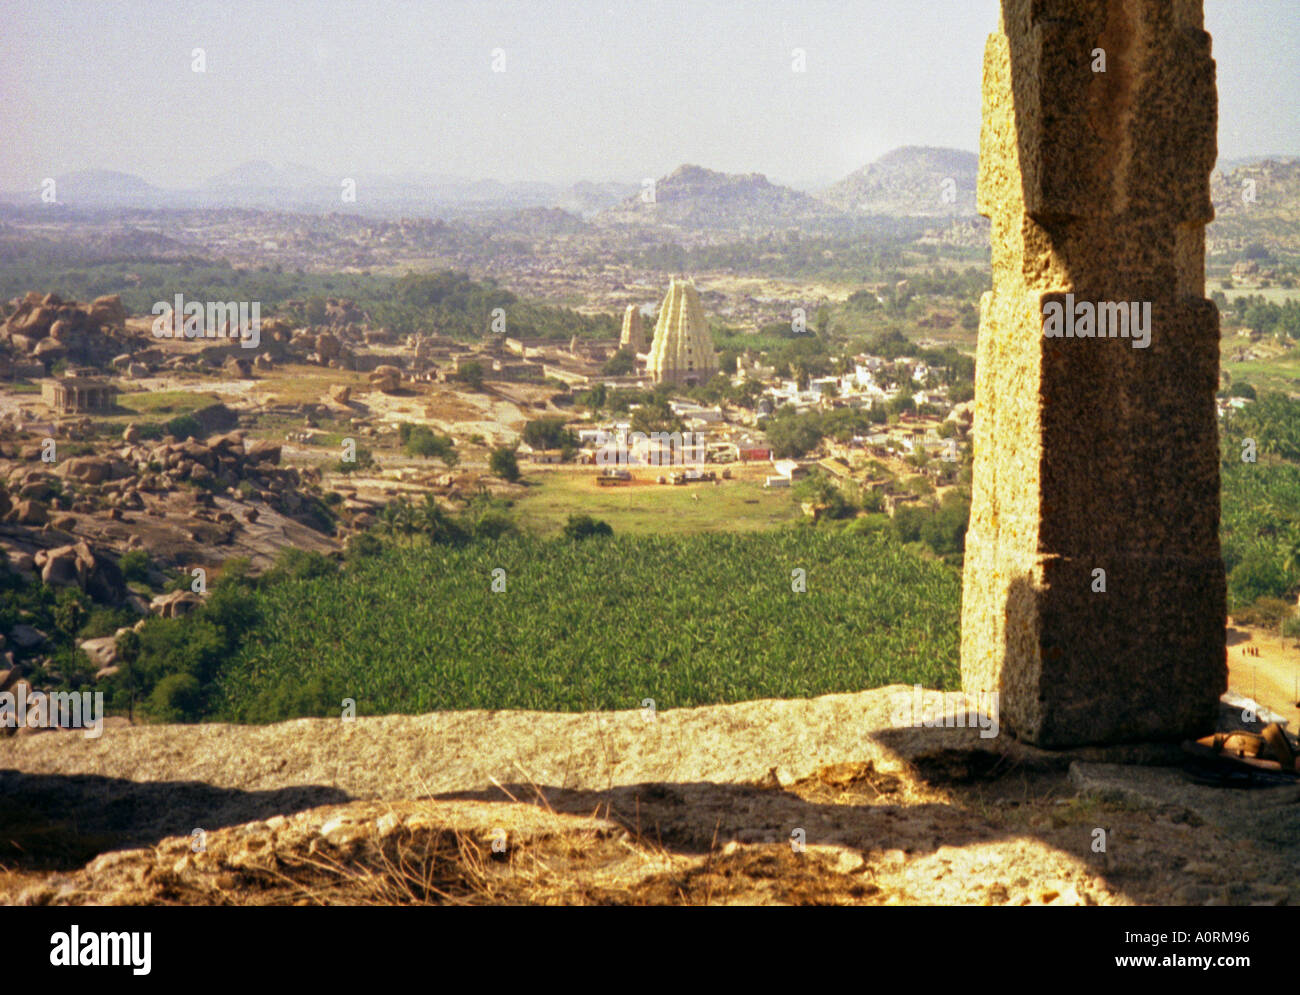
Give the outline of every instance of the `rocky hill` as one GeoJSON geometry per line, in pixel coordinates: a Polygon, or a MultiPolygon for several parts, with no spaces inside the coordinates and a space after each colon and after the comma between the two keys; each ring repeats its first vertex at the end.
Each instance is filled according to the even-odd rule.
{"type": "Polygon", "coordinates": [[[122,351],[126,338],[122,330],[127,313],[118,295],[102,296],[85,305],[64,300],[54,293],[29,292],[0,326],[0,371],[10,374],[43,376],[52,364],[62,360],[95,366],[103,364],[122,351]]]}
{"type": "Polygon", "coordinates": [[[1249,244],[1258,243],[1272,251],[1300,254],[1300,159],[1291,158],[1287,160],[1265,160],[1236,166],[1228,171],[1216,171],[1211,177],[1211,194],[1216,216],[1214,221],[1207,229],[1207,249],[1211,252],[1237,252],[1249,244]]]}
{"type": "Polygon", "coordinates": [[[868,215],[915,216],[962,216],[975,214],[975,193],[979,156],[963,150],[939,147],[906,146],[894,150],[846,177],[819,194],[822,200],[840,210],[868,215]]]}
{"type": "Polygon", "coordinates": [[[806,194],[772,183],[762,174],[728,174],[693,165],[684,165],[656,182],[651,201],[640,191],[599,216],[602,221],[621,224],[667,225],[697,230],[764,230],[833,221],[843,213],[806,194]]]}

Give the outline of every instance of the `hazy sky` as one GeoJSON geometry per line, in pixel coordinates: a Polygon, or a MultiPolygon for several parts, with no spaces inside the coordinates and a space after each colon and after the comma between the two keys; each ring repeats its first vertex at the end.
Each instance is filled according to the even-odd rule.
{"type": "MultiPolygon", "coordinates": [[[[122,169],[164,186],[188,186],[249,159],[307,163],[329,174],[432,172],[484,178],[561,180],[657,177],[685,162],[804,184],[833,180],[901,144],[978,147],[982,46],[997,17],[997,0],[785,0],[778,2],[704,0],[595,3],[561,0],[384,2],[77,2],[0,0],[0,190],[35,188],[42,178],[84,168],[122,169]],[[190,69],[194,48],[205,49],[206,73],[190,69]],[[791,71],[795,48],[806,51],[806,73],[791,71]],[[504,51],[504,72],[492,71],[495,49],[504,51]]],[[[1220,153],[1224,158],[1300,150],[1300,3],[1295,0],[1206,0],[1206,28],[1213,34],[1220,95],[1220,153]]]]}

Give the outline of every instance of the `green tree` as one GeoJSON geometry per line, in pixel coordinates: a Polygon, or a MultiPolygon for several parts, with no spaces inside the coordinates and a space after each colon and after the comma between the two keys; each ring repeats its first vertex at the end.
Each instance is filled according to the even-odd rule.
{"type": "Polygon", "coordinates": [[[427,426],[408,423],[402,423],[399,427],[399,440],[408,454],[414,456],[440,458],[449,468],[455,466],[459,460],[453,441],[450,437],[439,435],[427,426]]]}
{"type": "Polygon", "coordinates": [[[515,448],[507,446],[502,446],[493,450],[489,463],[491,472],[497,476],[510,482],[516,482],[521,477],[515,448]]]}
{"type": "Polygon", "coordinates": [[[635,370],[635,357],[631,350],[625,349],[620,349],[602,366],[602,373],[607,376],[621,376],[631,373],[635,370]]]}
{"type": "Polygon", "coordinates": [[[577,447],[577,436],[565,427],[565,418],[543,418],[526,422],[523,434],[523,441],[535,449],[562,449],[567,445],[577,447]]]}

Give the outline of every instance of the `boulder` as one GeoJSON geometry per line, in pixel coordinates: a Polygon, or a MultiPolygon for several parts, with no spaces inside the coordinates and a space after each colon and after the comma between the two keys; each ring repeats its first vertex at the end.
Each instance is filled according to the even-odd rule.
{"type": "Polygon", "coordinates": [[[19,490],[18,496],[20,500],[48,501],[55,494],[55,487],[53,482],[41,476],[32,476],[23,483],[19,490]]]}
{"type": "Polygon", "coordinates": [[[157,596],[150,603],[149,607],[152,612],[164,618],[175,618],[182,617],[203,604],[202,598],[195,593],[187,590],[171,592],[157,596]]]}
{"type": "Polygon", "coordinates": [[[267,440],[257,440],[246,446],[246,456],[248,464],[253,465],[262,463],[279,464],[281,457],[281,445],[267,440]]]}
{"type": "Polygon", "coordinates": [[[210,437],[207,442],[208,447],[215,452],[238,455],[244,455],[244,434],[239,432],[231,432],[210,437]]]}
{"type": "Polygon", "coordinates": [[[45,643],[48,637],[43,631],[25,623],[19,623],[12,628],[8,637],[17,646],[22,649],[32,649],[45,643]]]}
{"type": "Polygon", "coordinates": [[[331,333],[325,332],[318,335],[315,342],[315,349],[322,362],[326,363],[339,357],[341,349],[341,344],[338,338],[331,333]]]}
{"type": "Polygon", "coordinates": [[[381,365],[369,374],[369,381],[372,388],[385,393],[392,393],[399,389],[401,381],[401,371],[396,367],[389,365],[381,365]]]}
{"type": "Polygon", "coordinates": [[[329,393],[329,398],[336,403],[345,405],[349,402],[351,395],[351,390],[349,386],[345,384],[338,384],[330,388],[329,393]]]}
{"type": "MultiPolygon", "coordinates": [[[[104,668],[110,667],[118,660],[117,636],[106,636],[82,641],[79,647],[101,673],[104,668]]],[[[99,679],[98,672],[95,677],[99,679]]]]}
{"type": "Polygon", "coordinates": [[[121,299],[119,294],[101,296],[94,299],[89,306],[89,316],[93,323],[100,325],[121,326],[127,318],[127,311],[121,299]]]}
{"type": "Polygon", "coordinates": [[[144,378],[150,376],[150,371],[148,367],[141,363],[131,362],[127,368],[127,375],[132,378],[144,378]]]}
{"type": "Polygon", "coordinates": [[[36,340],[43,339],[48,333],[50,327],[56,319],[57,313],[53,307],[41,306],[33,309],[17,320],[11,319],[10,326],[13,331],[36,340]]]}
{"type": "Polygon", "coordinates": [[[36,500],[21,500],[11,514],[12,520],[19,524],[26,525],[44,525],[48,519],[48,513],[44,504],[36,500]]]}
{"type": "Polygon", "coordinates": [[[112,478],[112,465],[108,459],[92,456],[85,456],[68,459],[62,464],[61,469],[65,476],[90,484],[100,484],[112,478]]]}
{"type": "Polygon", "coordinates": [[[14,571],[21,574],[33,574],[37,572],[33,555],[25,552],[10,549],[8,557],[9,566],[14,571]]]}
{"type": "Polygon", "coordinates": [[[52,586],[78,585],[97,602],[118,603],[126,594],[125,579],[116,563],[107,557],[97,556],[88,544],[83,540],[74,544],[38,551],[33,563],[40,571],[42,582],[52,586]]]}
{"type": "Polygon", "coordinates": [[[135,444],[139,442],[141,438],[139,428],[133,423],[129,423],[123,431],[122,437],[123,441],[129,444],[135,444]]]}

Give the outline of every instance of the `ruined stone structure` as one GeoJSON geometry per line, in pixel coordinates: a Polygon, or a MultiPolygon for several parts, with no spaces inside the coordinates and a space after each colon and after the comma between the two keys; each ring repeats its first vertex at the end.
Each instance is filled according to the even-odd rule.
{"type": "Polygon", "coordinates": [[[1000,690],[1002,724],[1023,739],[1049,746],[1174,738],[1210,730],[1226,683],[1224,570],[1219,547],[1219,451],[1214,399],[1218,376],[1218,314],[1204,295],[1204,226],[1213,217],[1208,179],[1216,157],[1216,72],[1198,0],[1002,0],[1002,22],[985,49],[979,210],[991,219],[994,289],[982,300],[976,389],[974,491],[966,549],[962,617],[962,679],[967,691],[1000,690]]]}
{"type": "Polygon", "coordinates": [[[625,311],[619,343],[619,350],[630,350],[634,355],[645,352],[645,342],[642,317],[640,307],[634,304],[629,304],[625,311]]]}
{"type": "Polygon", "coordinates": [[[105,380],[83,377],[65,377],[59,379],[47,380],[42,383],[42,399],[45,404],[60,413],[108,412],[114,408],[117,388],[105,380]]]}
{"type": "Polygon", "coordinates": [[[697,291],[692,281],[673,279],[660,310],[650,350],[647,371],[655,383],[702,384],[718,371],[717,358],[697,291]]]}

